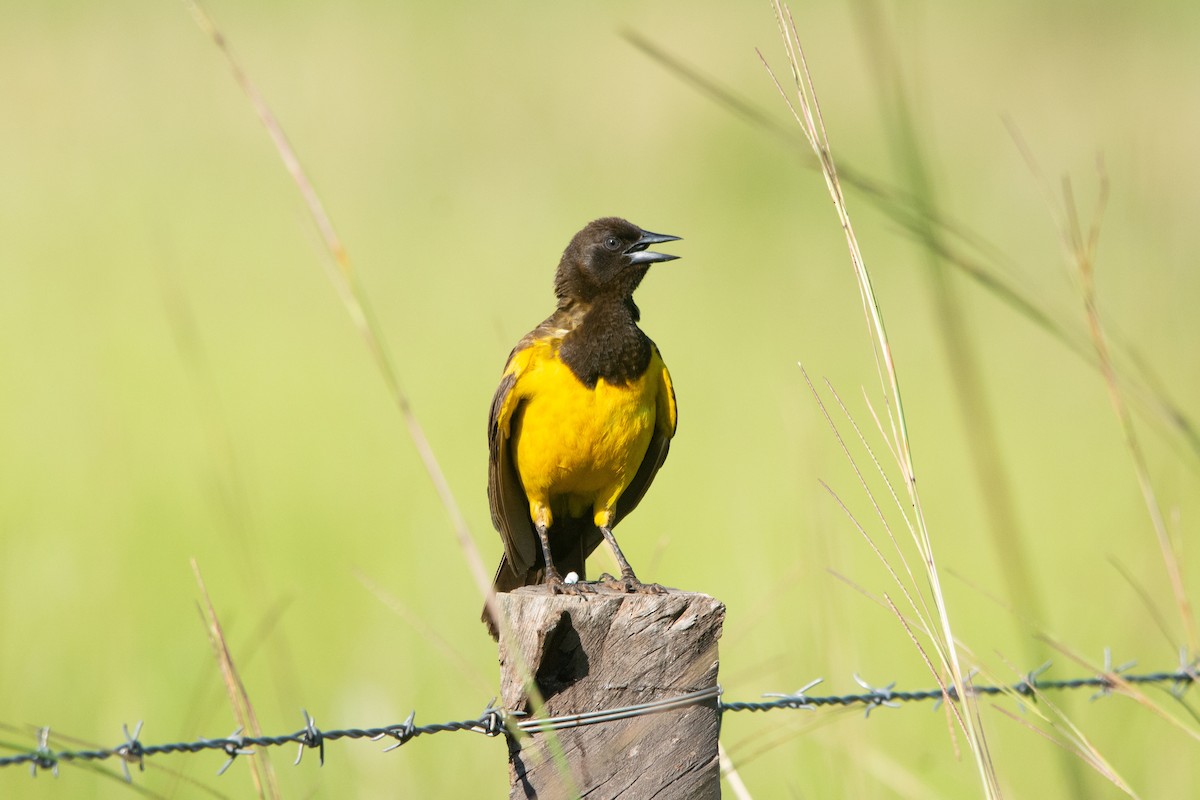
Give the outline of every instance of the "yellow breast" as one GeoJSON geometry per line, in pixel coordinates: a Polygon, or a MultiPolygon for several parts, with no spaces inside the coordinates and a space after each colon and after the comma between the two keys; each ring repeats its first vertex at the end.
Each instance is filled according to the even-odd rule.
{"type": "Polygon", "coordinates": [[[523,400],[512,430],[517,469],[532,506],[543,504],[575,517],[612,508],[638,470],[648,446],[656,421],[656,396],[660,383],[653,365],[642,378],[624,385],[612,385],[600,379],[593,390],[588,388],[554,354],[553,346],[546,344],[543,352],[533,353],[516,387],[523,400]]]}

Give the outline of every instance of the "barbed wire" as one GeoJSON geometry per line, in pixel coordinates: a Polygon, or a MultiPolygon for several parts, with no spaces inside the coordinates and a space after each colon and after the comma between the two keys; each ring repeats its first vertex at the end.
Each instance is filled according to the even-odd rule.
{"type": "MultiPolygon", "coordinates": [[[[132,781],[130,764],[144,770],[147,757],[175,753],[197,753],[220,749],[228,757],[216,774],[224,774],[238,757],[255,754],[255,749],[297,744],[298,752],[294,764],[299,764],[306,749],[317,749],[319,762],[324,763],[325,743],[345,739],[394,740],[383,752],[393,750],[420,736],[465,730],[488,736],[530,734],[616,721],[716,701],[718,712],[763,712],[782,709],[813,710],[826,706],[863,706],[868,717],[873,709],[925,701],[959,700],[958,687],[908,691],[895,690],[895,681],[883,687],[873,687],[856,674],[853,679],[867,691],[853,694],[816,696],[808,692],[824,680],[816,679],[790,694],[764,694],[769,700],[745,702],[724,702],[720,685],[657,701],[585,713],[543,718],[525,718],[524,713],[496,707],[494,698],[479,716],[465,720],[416,725],[414,710],[404,722],[381,727],[320,730],[306,709],[303,713],[305,726],[294,733],[275,736],[245,736],[240,728],[227,737],[154,745],[141,743],[142,721],[131,731],[123,725],[124,742],[110,749],[54,750],[49,747],[50,727],[38,728],[34,749],[0,759],[0,768],[28,764],[33,777],[46,770],[57,776],[60,763],[120,760],[126,781],[132,781]]],[[[1176,670],[1130,675],[1134,662],[1112,667],[1110,652],[1106,651],[1104,672],[1091,676],[1046,681],[1041,677],[1050,667],[1050,661],[1028,673],[1022,681],[1007,685],[971,684],[975,672],[968,677],[966,692],[973,696],[1011,695],[1036,701],[1039,691],[1097,688],[1092,700],[1109,695],[1127,685],[1171,685],[1170,692],[1179,699],[1200,677],[1200,659],[1188,662],[1184,657],[1176,670]]]]}

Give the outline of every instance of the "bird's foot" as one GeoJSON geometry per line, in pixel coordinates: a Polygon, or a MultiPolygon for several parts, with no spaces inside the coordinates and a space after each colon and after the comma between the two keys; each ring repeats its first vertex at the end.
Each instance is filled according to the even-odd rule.
{"type": "Polygon", "coordinates": [[[549,571],[545,577],[544,584],[553,595],[561,595],[578,596],[595,592],[594,587],[573,581],[566,581],[555,571],[549,571]]]}
{"type": "Polygon", "coordinates": [[[608,589],[627,594],[643,594],[656,595],[668,593],[667,588],[655,583],[641,583],[631,571],[618,579],[607,573],[602,574],[599,579],[599,584],[608,589]]]}
{"type": "Polygon", "coordinates": [[[586,581],[581,579],[578,573],[571,571],[563,578],[564,584],[576,587],[579,594],[595,594],[597,590],[595,583],[586,581]]]}

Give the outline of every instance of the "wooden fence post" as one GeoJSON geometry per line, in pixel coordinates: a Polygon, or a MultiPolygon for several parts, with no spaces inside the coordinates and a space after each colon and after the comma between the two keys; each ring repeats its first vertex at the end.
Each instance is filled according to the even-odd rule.
{"type": "MultiPolygon", "coordinates": [[[[545,704],[541,715],[551,717],[617,708],[673,698],[716,686],[718,667],[717,645],[724,619],[724,605],[708,595],[671,590],[661,595],[625,594],[601,589],[585,596],[551,595],[541,587],[526,587],[499,597],[523,658],[513,658],[504,642],[500,648],[503,707],[532,713],[521,663],[531,671],[545,704]]],[[[563,756],[553,757],[546,732],[510,739],[510,798],[626,798],[720,798],[717,743],[720,724],[718,701],[714,696],[697,705],[555,731],[563,756]]]]}

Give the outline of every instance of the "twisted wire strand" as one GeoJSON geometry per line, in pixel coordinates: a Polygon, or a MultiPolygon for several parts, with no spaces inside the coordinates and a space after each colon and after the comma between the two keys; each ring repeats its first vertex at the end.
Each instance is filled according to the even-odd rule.
{"type": "MultiPolygon", "coordinates": [[[[57,777],[59,764],[78,761],[97,762],[115,758],[121,760],[127,780],[131,780],[128,764],[144,767],[144,758],[173,753],[198,753],[220,749],[228,758],[217,774],[223,774],[238,756],[254,754],[253,748],[277,747],[292,744],[300,746],[296,764],[306,749],[318,749],[323,764],[325,743],[344,739],[395,740],[385,751],[394,749],[420,736],[448,732],[469,731],[489,736],[529,734],[605,723],[715,702],[718,713],[749,711],[762,712],[784,709],[815,709],[825,706],[863,706],[869,713],[873,708],[925,701],[959,700],[958,687],[896,692],[894,683],[882,688],[871,687],[856,676],[856,680],[869,691],[842,695],[808,695],[807,690],[821,681],[815,681],[793,694],[772,695],[773,700],[727,702],[721,699],[721,687],[716,685],[671,698],[615,708],[554,717],[523,719],[521,712],[509,712],[490,703],[478,717],[463,720],[415,725],[415,711],[402,723],[379,727],[321,730],[305,711],[305,727],[291,734],[272,736],[244,736],[238,730],[228,737],[149,745],[140,742],[141,722],[132,733],[124,727],[125,742],[109,749],[55,750],[49,747],[49,728],[39,728],[34,749],[0,759],[0,768],[28,764],[32,775],[49,770],[57,777]]],[[[1097,675],[1050,681],[1039,677],[1048,664],[1030,673],[1024,680],[1010,685],[970,685],[966,691],[975,697],[1008,694],[1034,699],[1039,691],[1090,688],[1101,690],[1094,697],[1107,696],[1125,685],[1172,685],[1171,692],[1178,698],[1200,678],[1195,661],[1176,670],[1126,675],[1121,667],[1097,675]]]]}

